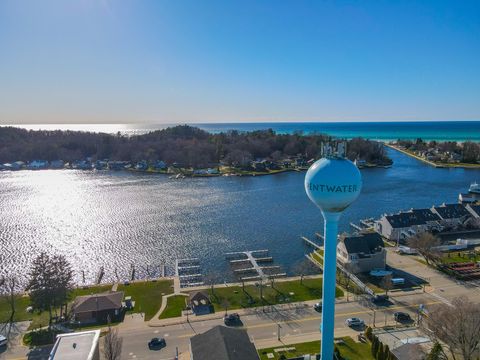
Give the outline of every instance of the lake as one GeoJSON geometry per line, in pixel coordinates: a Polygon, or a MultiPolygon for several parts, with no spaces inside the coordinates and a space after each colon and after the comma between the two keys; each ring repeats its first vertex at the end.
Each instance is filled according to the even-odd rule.
{"type": "MultiPolygon", "coordinates": [[[[321,212],[307,199],[303,186],[305,173],[293,172],[270,176],[169,179],[168,176],[122,172],[86,172],[71,170],[44,170],[37,171],[0,172],[0,274],[16,273],[25,278],[32,259],[41,251],[66,255],[76,272],[76,281],[81,282],[81,270],[85,271],[86,282],[93,282],[100,266],[105,266],[105,281],[115,279],[114,270],[123,279],[127,279],[131,263],[135,263],[140,276],[144,276],[146,265],[166,264],[168,273],[173,274],[175,258],[199,257],[205,274],[211,271],[222,273],[227,281],[231,275],[224,253],[230,251],[269,249],[276,263],[290,272],[295,264],[302,259],[306,250],[299,236],[314,238],[314,233],[323,229],[321,212]]],[[[390,169],[363,169],[362,173],[364,186],[360,198],[343,214],[340,230],[348,231],[350,222],[414,207],[427,207],[445,202],[457,202],[458,192],[465,192],[472,181],[480,179],[480,170],[434,168],[390,149],[388,149],[394,164],[390,169]]]]}

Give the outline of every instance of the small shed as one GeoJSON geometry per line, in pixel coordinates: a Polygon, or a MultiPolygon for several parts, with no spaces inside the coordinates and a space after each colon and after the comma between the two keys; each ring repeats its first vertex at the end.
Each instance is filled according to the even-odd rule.
{"type": "Polygon", "coordinates": [[[210,314],[212,311],[212,305],[208,296],[208,294],[202,291],[196,291],[191,293],[190,292],[189,299],[190,307],[195,314],[195,315],[199,315],[210,314]]]}

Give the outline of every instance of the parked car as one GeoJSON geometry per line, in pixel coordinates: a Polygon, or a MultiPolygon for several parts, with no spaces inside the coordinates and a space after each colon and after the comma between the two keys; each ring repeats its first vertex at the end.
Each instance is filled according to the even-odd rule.
{"type": "Polygon", "coordinates": [[[361,327],[365,325],[364,321],[362,319],[358,318],[348,318],[345,322],[346,325],[350,327],[361,327]]]}
{"type": "Polygon", "coordinates": [[[314,305],[314,310],[318,312],[321,312],[322,310],[322,303],[320,302],[315,304],[314,305]]]}
{"type": "Polygon", "coordinates": [[[412,320],[409,314],[404,312],[395,312],[394,314],[394,318],[396,322],[408,322],[412,321],[412,320]]]}
{"type": "Polygon", "coordinates": [[[224,324],[228,326],[234,326],[240,324],[240,315],[237,313],[231,313],[233,314],[225,315],[224,318],[224,324]]]}
{"type": "Polygon", "coordinates": [[[164,338],[152,338],[150,342],[148,344],[149,349],[151,350],[156,349],[160,349],[166,346],[166,342],[164,338]]]}
{"type": "Polygon", "coordinates": [[[0,334],[0,347],[6,346],[7,344],[7,338],[4,336],[0,334]]]}
{"type": "Polygon", "coordinates": [[[388,295],[383,294],[381,295],[376,295],[371,298],[371,301],[375,304],[383,303],[388,301],[389,299],[388,295]]]}

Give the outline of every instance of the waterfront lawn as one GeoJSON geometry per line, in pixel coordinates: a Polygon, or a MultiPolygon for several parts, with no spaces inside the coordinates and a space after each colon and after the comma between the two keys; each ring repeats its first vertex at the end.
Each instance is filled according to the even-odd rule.
{"type": "Polygon", "coordinates": [[[131,296],[133,301],[135,301],[135,305],[134,309],[127,312],[127,314],[134,313],[145,313],[145,321],[149,320],[157,313],[161,306],[163,295],[167,295],[173,292],[173,280],[157,280],[159,281],[137,282],[131,283],[127,285],[122,284],[118,286],[118,291],[124,291],[126,296],[131,296]]]}
{"type": "Polygon", "coordinates": [[[181,315],[182,309],[183,311],[186,307],[187,297],[182,295],[177,295],[167,298],[167,305],[163,312],[160,314],[159,319],[163,319],[175,317],[180,317],[181,315]]]}
{"type": "MultiPolygon", "coordinates": [[[[15,312],[13,320],[16,322],[21,321],[33,321],[30,325],[29,329],[33,329],[48,325],[49,315],[47,311],[34,311],[32,314],[26,311],[27,307],[31,305],[29,295],[15,295],[15,312]]],[[[86,288],[77,288],[72,291],[70,295],[70,300],[73,301],[76,296],[92,294],[107,291],[111,289],[111,285],[100,285],[86,288]]],[[[10,318],[11,313],[9,301],[7,296],[0,296],[0,323],[4,322],[10,318]]],[[[53,315],[55,315],[55,310],[53,310],[53,315]]]]}
{"type": "MultiPolygon", "coordinates": [[[[289,358],[299,357],[306,354],[318,354],[320,349],[320,341],[309,342],[282,346],[271,348],[259,349],[258,351],[261,360],[278,360],[282,354],[287,356],[289,358]],[[282,351],[275,352],[274,349],[284,349],[287,348],[295,348],[295,350],[282,351]],[[267,354],[274,354],[274,358],[269,358],[267,354]]],[[[337,342],[336,346],[339,350],[342,357],[347,360],[354,360],[358,359],[367,360],[373,360],[370,349],[371,347],[369,343],[357,343],[350,337],[343,337],[341,342],[337,342]]]]}
{"type": "MultiPolygon", "coordinates": [[[[271,305],[320,299],[322,295],[322,278],[316,278],[314,279],[304,279],[301,285],[300,280],[282,281],[275,281],[272,289],[271,283],[264,284],[263,293],[263,302],[260,298],[260,288],[254,285],[246,285],[244,291],[241,286],[234,286],[214,288],[214,290],[208,289],[209,296],[214,307],[215,311],[224,311],[226,302],[228,305],[228,309],[232,309],[256,307],[264,305],[271,305]]],[[[343,296],[343,291],[337,287],[336,292],[337,297],[343,296]]]]}

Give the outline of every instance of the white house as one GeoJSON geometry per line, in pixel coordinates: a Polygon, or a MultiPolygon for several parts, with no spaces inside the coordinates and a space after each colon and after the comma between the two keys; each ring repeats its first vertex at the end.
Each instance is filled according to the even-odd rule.
{"type": "Polygon", "coordinates": [[[374,269],[384,269],[386,265],[386,252],[382,238],[378,233],[365,233],[346,236],[340,236],[340,240],[337,245],[337,259],[345,268],[353,273],[357,273],[368,272],[374,269]]]}
{"type": "Polygon", "coordinates": [[[440,223],[441,219],[437,214],[428,209],[412,209],[409,211],[391,215],[383,215],[379,220],[375,221],[374,228],[377,232],[387,239],[398,242],[406,239],[418,233],[422,232],[435,230],[438,231],[442,228],[440,223]]]}
{"type": "Polygon", "coordinates": [[[435,206],[431,208],[432,212],[436,213],[441,219],[441,225],[449,227],[454,227],[464,223],[467,219],[471,217],[472,215],[466,208],[463,204],[443,204],[440,206],[435,206]]]}
{"type": "Polygon", "coordinates": [[[467,204],[465,208],[467,209],[474,218],[480,218],[480,205],[467,204]]]}

